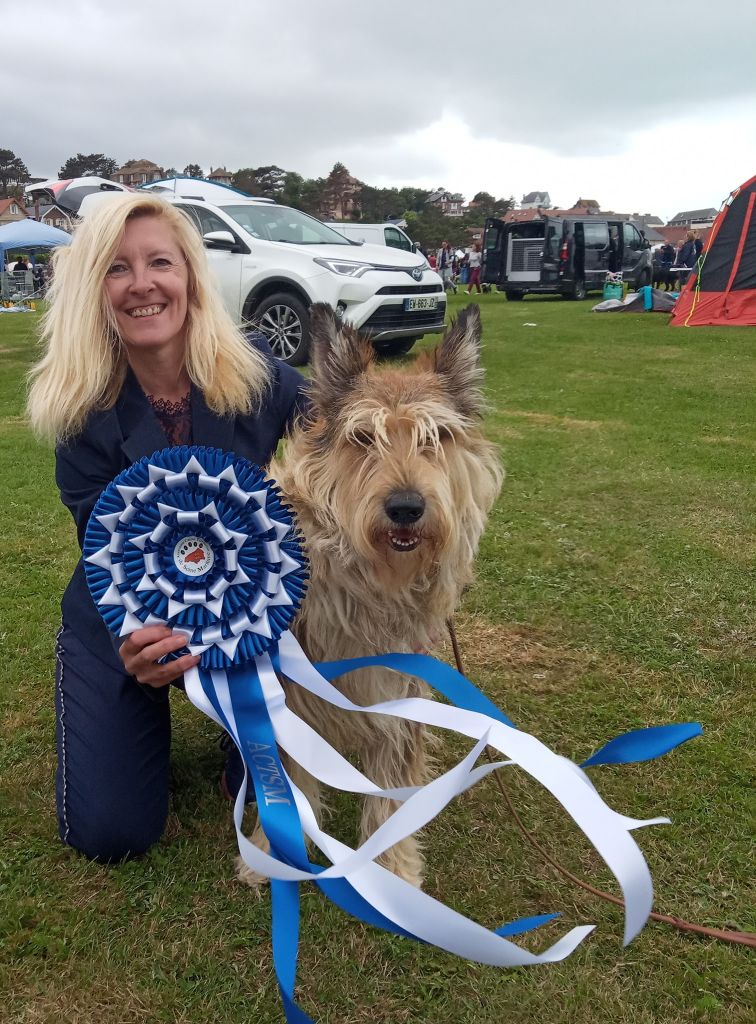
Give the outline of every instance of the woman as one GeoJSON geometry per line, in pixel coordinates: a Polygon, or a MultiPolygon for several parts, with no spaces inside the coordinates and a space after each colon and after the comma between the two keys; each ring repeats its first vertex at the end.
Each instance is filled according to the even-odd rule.
{"type": "Polygon", "coordinates": [[[470,269],[470,274],[467,292],[468,295],[472,294],[473,288],[477,287],[478,294],[482,291],[480,283],[481,266],[482,258],[480,244],[475,242],[468,256],[468,265],[470,269]]]}
{"type": "MultiPolygon", "coordinates": [[[[211,282],[200,236],[182,212],[155,196],[129,194],[105,203],[77,228],[70,247],[55,252],[54,276],[42,329],[45,355],[32,371],[28,410],[36,432],[56,439],[56,477],[62,500],[74,517],[81,547],[90,513],[103,488],[129,464],[167,445],[190,443],[226,449],[264,466],[304,401],[301,375],[274,359],[262,337],[247,338],[234,326],[211,282]]],[[[58,766],[56,791],[60,833],[63,841],[96,860],[113,861],[143,852],[160,838],[167,818],[170,734],[169,686],[199,659],[188,655],[161,665],[162,658],[185,644],[165,626],[139,629],[123,642],[111,638],[89,594],[81,558],[62,600],[62,624],[57,641],[56,691],[58,766]]]]}

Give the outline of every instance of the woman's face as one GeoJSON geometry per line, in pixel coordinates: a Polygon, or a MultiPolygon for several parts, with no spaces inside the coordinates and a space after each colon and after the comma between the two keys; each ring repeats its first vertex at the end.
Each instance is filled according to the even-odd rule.
{"type": "Polygon", "coordinates": [[[129,352],[174,352],[183,359],[188,301],[188,272],[184,255],[171,228],[158,216],[140,216],[127,221],[122,239],[105,277],[105,289],[113,308],[121,339],[129,352]]]}

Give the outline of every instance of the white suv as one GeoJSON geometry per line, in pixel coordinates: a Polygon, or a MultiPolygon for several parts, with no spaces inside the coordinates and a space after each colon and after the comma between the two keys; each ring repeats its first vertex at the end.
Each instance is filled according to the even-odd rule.
{"type": "Polygon", "coordinates": [[[184,196],[162,195],[194,219],[204,239],[209,261],[214,270],[228,310],[239,323],[252,323],[266,334],[275,354],[292,366],[307,362],[309,347],[309,306],[316,302],[327,302],[342,318],[370,337],[381,354],[407,353],[419,336],[443,331],[447,303],[442,282],[421,254],[352,242],[323,223],[299,211],[264,200],[245,199],[230,191],[228,200],[215,198],[213,203],[184,196]]]}

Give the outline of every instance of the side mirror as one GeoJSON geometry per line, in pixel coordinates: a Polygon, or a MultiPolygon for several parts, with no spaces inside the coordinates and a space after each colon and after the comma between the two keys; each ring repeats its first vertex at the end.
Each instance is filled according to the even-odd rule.
{"type": "Polygon", "coordinates": [[[417,253],[419,250],[419,246],[417,242],[413,242],[412,245],[411,251],[417,253]]]}
{"type": "Polygon", "coordinates": [[[237,249],[237,242],[234,236],[230,231],[222,230],[208,232],[203,235],[203,241],[206,248],[211,249],[234,251],[237,249]]]}

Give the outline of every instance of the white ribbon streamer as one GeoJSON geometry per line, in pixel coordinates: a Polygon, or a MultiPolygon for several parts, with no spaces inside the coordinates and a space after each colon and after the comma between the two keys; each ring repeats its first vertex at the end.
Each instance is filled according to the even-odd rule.
{"type": "Polygon", "coordinates": [[[407,698],[364,707],[354,704],[318,673],[289,631],[279,637],[280,670],[291,680],[326,701],[344,710],[361,713],[391,715],[434,726],[454,730],[477,740],[489,732],[490,744],[509,757],[548,789],[565,808],[592,843],[616,878],[624,895],[626,907],[624,943],[628,944],[643,927],[652,908],[653,888],[649,870],[641,852],[628,830],[645,824],[660,823],[666,819],[637,820],[628,818],[610,809],[576,765],[572,771],[565,771],[564,760],[534,737],[481,714],[419,698],[407,698]]]}

